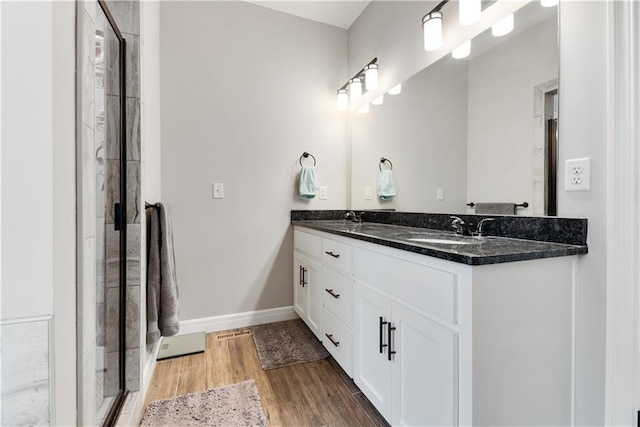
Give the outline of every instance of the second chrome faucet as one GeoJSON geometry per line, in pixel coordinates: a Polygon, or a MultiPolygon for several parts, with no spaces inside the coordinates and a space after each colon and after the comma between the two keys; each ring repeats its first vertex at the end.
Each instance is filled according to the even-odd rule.
{"type": "Polygon", "coordinates": [[[465,222],[462,218],[455,216],[449,216],[453,221],[451,222],[451,226],[457,234],[469,236],[486,236],[486,224],[489,222],[495,221],[495,218],[485,218],[478,222],[474,230],[474,224],[465,222]]]}

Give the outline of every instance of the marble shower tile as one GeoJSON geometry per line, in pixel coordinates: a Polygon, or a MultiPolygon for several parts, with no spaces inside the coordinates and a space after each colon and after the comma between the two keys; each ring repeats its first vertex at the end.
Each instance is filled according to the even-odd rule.
{"type": "Polygon", "coordinates": [[[107,0],[108,6],[121,32],[131,35],[140,35],[140,6],[138,0],[129,1],[127,0],[107,0]]]}
{"type": "Polygon", "coordinates": [[[106,286],[105,273],[105,266],[106,260],[96,261],[96,300],[98,304],[105,302],[105,290],[106,286]]]}
{"type": "Polygon", "coordinates": [[[134,161],[127,161],[127,223],[130,224],[136,223],[141,224],[141,208],[143,212],[145,207],[141,206],[140,173],[140,162],[134,161]]]}
{"type": "Polygon", "coordinates": [[[51,421],[50,416],[50,400],[49,321],[35,321],[22,323],[6,324],[0,326],[0,351],[2,362],[2,381],[0,385],[0,398],[2,405],[0,420],[0,425],[49,425],[51,421]]]}
{"type": "Polygon", "coordinates": [[[82,246],[82,281],[79,295],[82,305],[81,317],[82,341],[82,349],[85,353],[90,347],[95,346],[96,338],[96,271],[95,248],[95,238],[91,237],[83,239],[82,246]]]}
{"type": "Polygon", "coordinates": [[[141,308],[140,299],[140,286],[127,286],[126,326],[126,348],[129,349],[139,348],[140,344],[140,338],[139,334],[140,326],[140,312],[141,308]]]}
{"type": "Polygon", "coordinates": [[[126,39],[126,95],[128,99],[130,97],[135,98],[140,98],[140,38],[137,36],[128,36],[126,39]]]}
{"type": "Polygon", "coordinates": [[[88,426],[92,426],[96,425],[96,417],[97,413],[96,404],[96,350],[95,346],[93,346],[83,353],[82,392],[81,412],[80,415],[81,419],[78,425],[88,426]]]}
{"type": "Polygon", "coordinates": [[[94,94],[95,78],[95,24],[90,15],[85,11],[83,11],[82,46],[82,58],[81,62],[82,70],[82,122],[92,129],[95,128],[94,94]]]}
{"type": "Polygon", "coordinates": [[[96,313],[96,345],[99,347],[104,347],[106,344],[106,318],[105,303],[98,303],[96,313]]]}
{"type": "Polygon", "coordinates": [[[126,102],[127,124],[126,155],[127,160],[141,161],[141,148],[140,143],[141,139],[140,104],[139,98],[127,98],[126,102]]]}
{"type": "MultiPolygon", "coordinates": [[[[106,178],[104,173],[96,173],[96,186],[95,191],[96,197],[96,218],[102,219],[104,223],[105,216],[107,207],[106,202],[106,178]]],[[[106,169],[106,160],[100,168],[106,169]]]]}
{"type": "Polygon", "coordinates": [[[533,181],[539,181],[544,180],[545,174],[545,157],[544,148],[539,149],[534,149],[533,154],[533,181]]]}
{"type": "Polygon", "coordinates": [[[544,117],[541,116],[533,118],[533,149],[540,149],[545,147],[546,135],[546,122],[544,117]]]}
{"type": "MultiPolygon", "coordinates": [[[[119,303],[120,297],[119,292],[119,288],[108,288],[106,295],[106,305],[105,309],[106,317],[106,348],[108,353],[115,352],[119,350],[119,303]]],[[[109,369],[112,365],[108,365],[109,369]]]]}
{"type": "Polygon", "coordinates": [[[110,397],[115,395],[119,389],[119,354],[117,350],[112,352],[108,352],[106,360],[107,362],[107,368],[105,372],[104,385],[105,397],[110,397]]]}
{"type": "Polygon", "coordinates": [[[104,218],[98,217],[96,220],[95,236],[96,240],[96,261],[104,261],[106,253],[105,242],[105,222],[104,218]]]}
{"type": "Polygon", "coordinates": [[[106,46],[105,50],[106,54],[106,66],[105,93],[108,95],[120,96],[120,67],[119,63],[120,57],[120,47],[119,42],[115,34],[110,30],[105,30],[105,40],[106,46]]]}
{"type": "MultiPolygon", "coordinates": [[[[106,155],[107,161],[111,161],[115,159],[120,159],[120,139],[121,141],[120,127],[121,119],[120,100],[119,96],[108,95],[106,101],[106,155]]],[[[106,179],[110,179],[109,174],[106,179]]]]}
{"type": "Polygon", "coordinates": [[[95,22],[96,18],[97,7],[97,2],[92,0],[82,0],[82,3],[84,8],[93,21],[95,22]]]}
{"type": "Polygon", "coordinates": [[[129,391],[138,391],[140,388],[140,349],[138,348],[126,350],[126,371],[125,375],[126,377],[126,386],[129,391]]]}
{"type": "Polygon", "coordinates": [[[83,124],[82,129],[81,154],[81,181],[81,209],[79,213],[82,219],[82,237],[85,238],[95,236],[96,202],[96,196],[95,191],[96,187],[94,134],[93,129],[83,124]]]}
{"type": "Polygon", "coordinates": [[[111,161],[107,163],[107,176],[108,176],[106,188],[106,205],[111,208],[106,209],[106,213],[105,220],[107,224],[111,224],[111,229],[114,223],[114,213],[113,208],[114,204],[120,200],[120,166],[118,161],[111,161]]]}

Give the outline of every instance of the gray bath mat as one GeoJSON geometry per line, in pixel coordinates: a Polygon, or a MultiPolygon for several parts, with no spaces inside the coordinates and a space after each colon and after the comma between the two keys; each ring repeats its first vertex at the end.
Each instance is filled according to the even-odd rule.
{"type": "Polygon", "coordinates": [[[239,383],[208,390],[203,392],[179,396],[170,399],[154,401],[148,405],[140,425],[152,427],[171,426],[266,426],[266,418],[263,412],[259,395],[254,379],[239,383]]]}
{"type": "Polygon", "coordinates": [[[330,355],[301,319],[298,319],[250,327],[263,371],[296,364],[324,359],[330,355]]]}

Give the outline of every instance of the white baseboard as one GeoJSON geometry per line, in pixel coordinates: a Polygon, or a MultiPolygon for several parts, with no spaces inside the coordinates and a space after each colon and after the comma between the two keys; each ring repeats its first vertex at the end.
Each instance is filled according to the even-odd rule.
{"type": "Polygon", "coordinates": [[[180,322],[180,335],[191,333],[202,332],[211,333],[226,330],[246,327],[294,319],[299,318],[292,306],[239,313],[187,320],[180,322]]]}

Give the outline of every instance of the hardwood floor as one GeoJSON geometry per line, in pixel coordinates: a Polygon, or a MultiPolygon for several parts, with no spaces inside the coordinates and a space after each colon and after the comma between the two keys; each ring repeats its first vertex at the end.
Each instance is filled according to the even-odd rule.
{"type": "Polygon", "coordinates": [[[262,370],[251,334],[229,337],[230,332],[238,332],[242,330],[235,330],[207,334],[207,347],[205,353],[158,361],[145,401],[145,409],[148,402],[206,390],[251,379],[255,379],[260,395],[263,409],[269,426],[389,426],[335,361],[331,357],[320,361],[299,364],[267,371],[262,370]]]}

